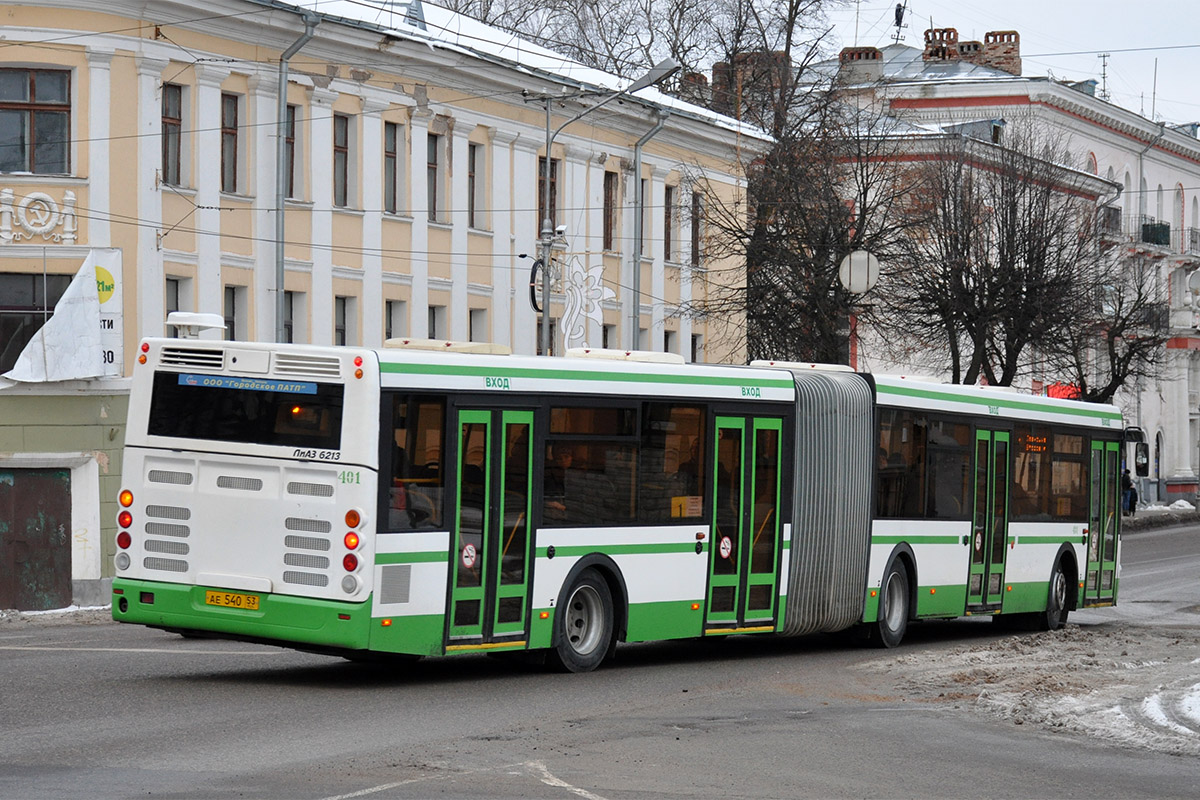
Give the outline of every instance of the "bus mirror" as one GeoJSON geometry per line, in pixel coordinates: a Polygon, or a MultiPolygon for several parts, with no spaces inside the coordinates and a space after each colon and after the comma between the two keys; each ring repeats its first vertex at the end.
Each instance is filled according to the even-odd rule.
{"type": "Polygon", "coordinates": [[[1135,466],[1136,474],[1140,477],[1147,477],[1149,474],[1149,444],[1144,442],[1135,443],[1135,466]]]}

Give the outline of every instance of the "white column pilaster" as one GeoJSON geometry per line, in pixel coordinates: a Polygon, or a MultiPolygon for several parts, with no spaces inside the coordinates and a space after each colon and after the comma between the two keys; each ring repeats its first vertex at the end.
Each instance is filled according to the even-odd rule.
{"type": "MultiPolygon", "coordinates": [[[[162,201],[157,185],[157,172],[161,162],[161,75],[168,61],[139,56],[135,59],[138,98],[137,127],[137,162],[134,171],[137,188],[138,216],[147,223],[138,228],[136,270],[125,264],[126,274],[136,276],[137,320],[133,341],[145,336],[161,336],[164,332],[164,280],[162,256],[158,246],[158,236],[162,228],[162,201]]],[[[93,178],[92,192],[107,192],[107,186],[99,187],[93,178]]],[[[126,286],[133,286],[135,281],[127,281],[126,286]]]]}
{"type": "Polygon", "coordinates": [[[451,235],[450,273],[452,281],[449,317],[449,339],[465,341],[469,338],[468,259],[468,186],[467,175],[469,134],[472,126],[459,119],[448,133],[450,149],[451,181],[448,207],[450,211],[449,218],[452,224],[451,235]]]}
{"type": "Polygon", "coordinates": [[[511,178],[512,146],[518,136],[514,133],[492,129],[489,134],[490,146],[487,156],[489,173],[490,198],[488,204],[492,232],[493,338],[496,343],[514,346],[513,320],[523,312],[531,315],[526,294],[512,292],[513,287],[522,285],[521,281],[515,279],[523,272],[528,275],[529,259],[515,260],[513,249],[513,203],[511,178]]]}
{"type": "Polygon", "coordinates": [[[362,224],[363,267],[361,312],[363,345],[370,347],[382,346],[384,336],[382,269],[382,235],[383,203],[382,182],[383,126],[380,114],[390,106],[388,102],[371,98],[363,98],[361,120],[361,194],[364,213],[362,224]]]}
{"type": "Polygon", "coordinates": [[[646,349],[660,352],[664,350],[665,293],[664,228],[665,178],[668,173],[665,169],[652,165],[650,179],[647,191],[647,220],[645,228],[645,254],[652,259],[650,266],[651,275],[650,295],[644,299],[650,304],[651,314],[648,336],[650,340],[646,349]]]}
{"type": "Polygon", "coordinates": [[[275,310],[276,306],[274,220],[276,174],[277,110],[277,80],[276,76],[256,75],[249,78],[249,96],[246,103],[250,118],[252,169],[248,191],[253,197],[253,251],[254,255],[253,318],[254,340],[270,342],[275,340],[275,310]]]}
{"type": "Polygon", "coordinates": [[[310,173],[312,177],[312,217],[311,250],[312,266],[310,303],[311,315],[311,339],[312,344],[327,345],[333,344],[333,317],[334,295],[332,280],[332,158],[333,104],[339,95],[334,91],[314,87],[310,104],[311,124],[310,173]]]}
{"type": "MultiPolygon", "coordinates": [[[[523,135],[514,141],[513,158],[513,172],[512,213],[513,237],[517,252],[526,252],[531,258],[518,260],[516,268],[521,275],[528,276],[532,261],[539,256],[539,248],[537,210],[539,206],[537,195],[538,154],[544,143],[544,136],[540,139],[533,135],[523,135]]],[[[523,354],[535,354],[537,350],[537,327],[538,317],[528,303],[528,293],[526,288],[523,301],[519,290],[514,307],[513,332],[513,352],[523,354]]],[[[513,282],[518,288],[529,282],[513,282]]]]}
{"type": "Polygon", "coordinates": [[[87,225],[87,244],[96,247],[111,247],[111,230],[109,217],[111,206],[111,196],[110,165],[112,144],[110,122],[111,92],[111,64],[114,54],[113,50],[102,50],[88,46],[86,52],[89,82],[88,103],[88,149],[89,211],[87,225]]]}
{"type": "MultiPolygon", "coordinates": [[[[196,286],[197,310],[201,312],[222,314],[224,301],[220,259],[221,243],[220,197],[221,160],[221,84],[229,74],[229,69],[208,64],[197,64],[194,68],[196,79],[196,121],[194,138],[196,155],[196,227],[197,271],[196,286]]],[[[239,133],[239,139],[245,141],[244,128],[239,133]]],[[[160,147],[156,138],[154,147],[160,147]]]]}
{"type": "Polygon", "coordinates": [[[428,225],[427,144],[428,128],[432,115],[427,109],[413,108],[410,118],[410,160],[409,167],[412,217],[411,230],[411,251],[410,268],[412,276],[409,331],[412,338],[427,338],[430,334],[428,330],[428,308],[429,304],[428,285],[428,225]]]}
{"type": "MultiPolygon", "coordinates": [[[[603,269],[604,181],[606,154],[590,153],[586,165],[587,180],[586,201],[586,243],[584,248],[587,268],[603,269]]],[[[603,341],[602,321],[589,319],[587,323],[587,343],[593,347],[600,347],[603,341]]],[[[606,288],[614,289],[618,288],[605,284],[606,288]]]]}

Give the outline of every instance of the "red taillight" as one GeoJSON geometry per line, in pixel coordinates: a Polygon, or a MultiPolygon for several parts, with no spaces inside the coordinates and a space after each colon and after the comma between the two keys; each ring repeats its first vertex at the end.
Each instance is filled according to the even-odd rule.
{"type": "Polygon", "coordinates": [[[119,494],[118,499],[119,503],[122,507],[127,508],[131,506],[133,502],[133,493],[129,490],[122,490],[119,494]]]}
{"type": "Polygon", "coordinates": [[[122,531],[117,535],[116,542],[121,549],[126,549],[130,547],[132,541],[131,536],[128,531],[122,531]]]}
{"type": "Polygon", "coordinates": [[[148,353],[150,348],[149,343],[143,342],[140,347],[142,353],[148,353]]]}
{"type": "Polygon", "coordinates": [[[131,527],[133,519],[132,515],[128,510],[120,512],[118,516],[118,523],[121,527],[126,528],[131,527]]]}
{"type": "Polygon", "coordinates": [[[344,543],[347,549],[351,550],[355,550],[358,546],[360,542],[359,536],[353,532],[348,532],[344,538],[344,543]]]}
{"type": "Polygon", "coordinates": [[[351,572],[357,569],[358,565],[358,560],[356,554],[350,553],[343,557],[343,566],[345,570],[351,572]]]}
{"type": "Polygon", "coordinates": [[[353,361],[354,365],[357,367],[361,367],[363,363],[363,358],[360,356],[356,356],[353,361]]]}
{"type": "Polygon", "coordinates": [[[353,528],[357,528],[361,523],[361,515],[359,511],[355,509],[351,509],[345,513],[345,522],[348,527],[353,528]]]}

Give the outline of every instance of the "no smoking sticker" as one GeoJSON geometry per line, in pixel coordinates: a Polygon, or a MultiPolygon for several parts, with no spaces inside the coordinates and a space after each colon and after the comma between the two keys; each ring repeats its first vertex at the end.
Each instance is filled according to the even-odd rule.
{"type": "Polygon", "coordinates": [[[727,559],[731,556],[732,550],[732,542],[730,537],[725,536],[721,538],[719,545],[719,552],[721,557],[727,559]]]}
{"type": "Polygon", "coordinates": [[[466,544],[463,548],[461,554],[461,559],[464,566],[469,569],[474,566],[477,558],[477,552],[475,546],[472,544],[466,544]]]}

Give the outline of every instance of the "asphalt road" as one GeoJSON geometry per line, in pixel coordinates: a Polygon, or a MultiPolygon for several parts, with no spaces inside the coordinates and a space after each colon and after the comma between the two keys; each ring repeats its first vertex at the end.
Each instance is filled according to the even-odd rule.
{"type": "MultiPolygon", "coordinates": [[[[1200,766],[1197,761],[1034,728],[912,697],[862,664],[880,655],[841,638],[753,639],[626,646],[612,665],[588,675],[549,674],[529,665],[473,655],[381,669],[268,647],[183,638],[158,631],[112,624],[0,627],[0,798],[266,797],[309,798],[570,798],[1047,797],[1200,797],[1200,766]]],[[[1189,606],[1200,604],[1200,529],[1128,535],[1125,542],[1123,605],[1116,610],[1075,615],[1086,625],[1172,614],[1173,624],[1200,625],[1189,606]]],[[[912,626],[905,648],[935,660],[940,650],[1001,635],[982,619],[912,626]]]]}

